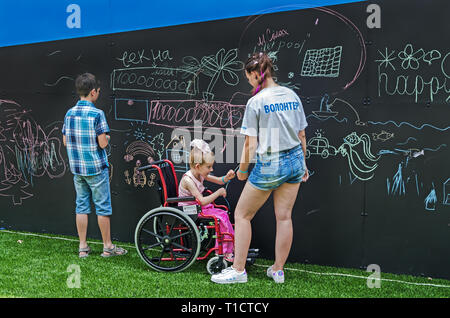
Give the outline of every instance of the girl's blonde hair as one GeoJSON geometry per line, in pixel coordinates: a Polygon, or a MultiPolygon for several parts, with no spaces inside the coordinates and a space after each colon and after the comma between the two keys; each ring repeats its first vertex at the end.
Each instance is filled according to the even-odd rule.
{"type": "Polygon", "coordinates": [[[194,168],[196,164],[200,164],[201,165],[205,163],[209,163],[214,161],[214,154],[210,149],[208,144],[204,141],[200,139],[195,139],[190,143],[191,149],[189,157],[189,162],[190,168],[194,168]]]}

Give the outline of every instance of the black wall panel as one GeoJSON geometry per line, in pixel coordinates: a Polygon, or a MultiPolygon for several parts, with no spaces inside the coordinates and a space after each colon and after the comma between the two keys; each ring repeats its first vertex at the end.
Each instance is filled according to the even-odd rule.
{"type": "MultiPolygon", "coordinates": [[[[143,178],[135,179],[135,168],[151,159],[172,159],[170,149],[176,144],[172,134],[194,137],[193,117],[183,117],[184,113],[203,117],[202,135],[214,147],[217,157],[234,159],[216,163],[214,173],[220,175],[236,167],[242,139],[238,132],[245,105],[251,93],[241,67],[248,55],[259,50],[268,51],[275,63],[278,82],[295,90],[301,97],[309,125],[307,129],[310,180],[302,185],[293,213],[295,236],[289,261],[360,268],[377,263],[383,271],[449,278],[450,258],[448,251],[450,200],[449,137],[450,127],[450,50],[448,46],[449,26],[446,15],[450,8],[448,1],[380,1],[372,1],[381,7],[381,28],[367,28],[367,2],[238,18],[179,26],[2,48],[0,54],[0,226],[8,229],[76,235],[74,211],[75,194],[66,151],[62,145],[61,129],[65,112],[77,102],[73,80],[83,72],[95,73],[102,83],[101,94],[96,106],[105,111],[111,130],[111,144],[108,149],[113,200],[112,232],[114,239],[132,242],[136,223],[145,212],[159,205],[157,178],[149,173],[143,178]]],[[[253,220],[253,246],[261,249],[263,257],[274,258],[275,221],[271,198],[253,220]]],[[[244,184],[234,179],[228,187],[227,203],[233,210],[244,184]]],[[[90,216],[89,233],[91,237],[100,237],[94,213],[90,216]]],[[[186,164],[176,165],[180,177],[186,169],[186,164]]]]}

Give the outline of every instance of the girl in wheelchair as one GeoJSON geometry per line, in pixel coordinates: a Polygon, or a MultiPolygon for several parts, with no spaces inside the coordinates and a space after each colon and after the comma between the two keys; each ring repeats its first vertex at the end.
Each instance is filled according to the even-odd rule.
{"type": "MultiPolygon", "coordinates": [[[[217,177],[210,174],[213,170],[213,166],[215,159],[214,154],[210,149],[207,143],[200,139],[195,139],[190,143],[191,149],[189,158],[190,170],[184,174],[179,184],[179,197],[190,196],[194,196],[198,202],[178,202],[179,206],[199,203],[202,208],[202,216],[214,216],[219,219],[219,224],[221,232],[226,232],[234,235],[234,229],[229,219],[228,212],[218,208],[212,203],[221,196],[226,197],[226,190],[222,187],[209,195],[204,195],[205,188],[203,184],[205,180],[216,184],[223,185],[227,184],[230,180],[234,178],[235,174],[233,170],[229,170],[225,176],[217,177]]],[[[233,242],[223,242],[223,249],[226,261],[233,262],[233,242]]],[[[218,246],[218,242],[216,238],[216,249],[218,246]]]]}

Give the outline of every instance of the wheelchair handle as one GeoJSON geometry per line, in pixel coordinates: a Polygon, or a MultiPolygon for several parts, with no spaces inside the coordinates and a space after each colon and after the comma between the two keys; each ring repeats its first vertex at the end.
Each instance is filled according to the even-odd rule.
{"type": "Polygon", "coordinates": [[[166,161],[162,160],[158,160],[160,161],[155,161],[150,164],[151,165],[142,166],[144,167],[140,167],[136,170],[141,171],[149,169],[156,169],[152,166],[154,165],[158,165],[162,163],[166,163],[166,161]]]}

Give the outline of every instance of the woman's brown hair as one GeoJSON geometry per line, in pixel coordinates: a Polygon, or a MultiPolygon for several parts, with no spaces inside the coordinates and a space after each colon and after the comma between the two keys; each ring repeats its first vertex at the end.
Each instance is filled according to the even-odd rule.
{"type": "Polygon", "coordinates": [[[259,85],[252,90],[253,95],[257,93],[257,92],[261,90],[264,82],[267,78],[276,76],[273,67],[273,63],[269,56],[266,53],[260,52],[256,53],[249,57],[245,64],[245,71],[250,74],[251,72],[256,71],[260,74],[259,85]]]}

